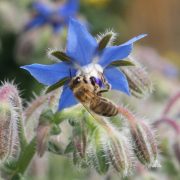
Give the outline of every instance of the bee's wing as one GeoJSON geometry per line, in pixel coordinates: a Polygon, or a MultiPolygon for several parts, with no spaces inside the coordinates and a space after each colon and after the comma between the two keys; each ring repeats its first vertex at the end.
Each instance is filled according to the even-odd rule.
{"type": "Polygon", "coordinates": [[[91,111],[89,107],[83,103],[81,103],[84,107],[94,119],[97,119],[97,115],[91,111]]]}

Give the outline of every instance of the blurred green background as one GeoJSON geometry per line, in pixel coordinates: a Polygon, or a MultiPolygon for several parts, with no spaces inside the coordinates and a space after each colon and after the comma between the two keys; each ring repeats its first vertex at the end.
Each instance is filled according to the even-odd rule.
{"type": "MultiPolygon", "coordinates": [[[[105,32],[106,29],[112,29],[118,33],[117,44],[121,43],[136,35],[143,33],[147,33],[148,37],[137,43],[133,55],[145,66],[155,85],[154,92],[147,100],[136,100],[129,97],[128,104],[141,114],[151,118],[153,121],[160,117],[161,113],[169,98],[180,91],[180,25],[179,21],[180,13],[180,0],[153,0],[149,1],[139,0],[81,0],[80,5],[79,16],[88,22],[89,29],[93,35],[105,32]],[[147,107],[145,112],[143,107],[147,107]]],[[[0,0],[0,78],[1,82],[8,81],[14,81],[18,86],[24,99],[29,100],[33,97],[33,92],[39,94],[43,87],[38,83],[26,72],[19,68],[21,65],[35,63],[51,63],[46,54],[47,48],[63,48],[65,44],[66,32],[66,27],[58,34],[54,34],[49,26],[42,27],[26,33],[22,32],[23,27],[30,18],[32,12],[31,7],[32,0],[0,0]]],[[[97,180],[106,179],[104,180],[119,179],[121,178],[112,172],[107,176],[99,176],[93,171],[80,170],[73,166],[71,159],[48,154],[42,159],[35,158],[25,179],[32,180],[60,179],[67,180],[97,180]]],[[[160,130],[167,133],[167,137],[160,135],[162,143],[162,155],[162,169],[149,171],[139,169],[133,179],[160,179],[164,180],[179,179],[180,167],[180,163],[173,152],[174,135],[172,129],[167,126],[160,130]]],[[[176,119],[180,120],[180,105],[178,102],[173,111],[172,117],[176,119]]],[[[50,2],[57,3],[57,0],[50,2]]],[[[178,139],[178,147],[180,143],[178,139]]]]}

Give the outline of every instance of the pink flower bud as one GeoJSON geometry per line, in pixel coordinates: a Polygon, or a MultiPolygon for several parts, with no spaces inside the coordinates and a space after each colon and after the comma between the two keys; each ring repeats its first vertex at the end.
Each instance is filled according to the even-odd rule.
{"type": "Polygon", "coordinates": [[[20,99],[18,95],[18,92],[15,86],[9,83],[5,83],[4,85],[0,87],[0,160],[3,161],[4,161],[10,158],[17,156],[18,142],[19,144],[18,137],[18,131],[17,127],[18,121],[18,114],[17,110],[21,104],[20,99]]]}

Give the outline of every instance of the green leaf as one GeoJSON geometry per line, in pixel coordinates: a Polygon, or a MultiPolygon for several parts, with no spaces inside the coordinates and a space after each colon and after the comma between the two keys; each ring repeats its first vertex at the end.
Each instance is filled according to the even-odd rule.
{"type": "Polygon", "coordinates": [[[40,115],[39,122],[42,123],[49,123],[50,121],[50,123],[54,121],[54,114],[51,109],[49,109],[47,110],[41,113],[43,114],[40,115]]]}
{"type": "Polygon", "coordinates": [[[64,154],[63,153],[62,147],[57,143],[52,141],[49,141],[48,144],[48,151],[55,154],[60,155],[64,154]]]}
{"type": "Polygon", "coordinates": [[[23,180],[23,176],[20,174],[15,174],[17,175],[13,176],[11,180],[23,180]]]}
{"type": "Polygon", "coordinates": [[[113,35],[112,33],[109,33],[107,34],[100,40],[98,48],[100,51],[102,50],[107,46],[113,35]]]}
{"type": "Polygon", "coordinates": [[[50,52],[50,56],[51,55],[58,59],[62,61],[69,62],[71,62],[71,58],[70,57],[66,55],[67,54],[63,52],[58,50],[53,50],[55,51],[50,52]]]}
{"type": "Polygon", "coordinates": [[[69,79],[70,78],[66,77],[62,79],[56,83],[51,86],[49,86],[45,93],[47,94],[48,93],[55,90],[56,89],[64,85],[69,79]]]}
{"type": "Polygon", "coordinates": [[[14,161],[6,161],[1,165],[0,170],[2,178],[5,177],[3,178],[11,179],[8,177],[12,176],[12,173],[13,175],[16,169],[16,166],[17,160],[12,160],[14,161]]]}
{"type": "Polygon", "coordinates": [[[79,122],[77,118],[76,121],[74,118],[70,118],[68,121],[68,122],[72,127],[77,126],[79,126],[79,122]]]}
{"type": "Polygon", "coordinates": [[[122,66],[135,66],[135,65],[132,61],[122,60],[116,60],[118,61],[114,61],[109,65],[112,66],[119,66],[117,67],[122,66]]]}
{"type": "Polygon", "coordinates": [[[64,154],[68,154],[69,153],[74,152],[74,150],[75,150],[73,141],[71,141],[67,146],[64,152],[64,154]]]}
{"type": "Polygon", "coordinates": [[[51,129],[51,135],[59,135],[61,132],[61,130],[59,126],[55,124],[54,123],[51,129]]]}
{"type": "Polygon", "coordinates": [[[64,116],[64,111],[60,111],[62,112],[56,112],[54,118],[54,123],[58,125],[63,122],[63,121],[67,119],[65,115],[64,116]]]}

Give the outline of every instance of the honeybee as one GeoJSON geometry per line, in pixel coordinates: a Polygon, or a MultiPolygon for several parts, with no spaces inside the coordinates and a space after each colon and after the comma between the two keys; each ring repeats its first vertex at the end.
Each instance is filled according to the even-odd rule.
{"type": "Polygon", "coordinates": [[[92,76],[90,77],[83,75],[78,75],[71,79],[69,85],[75,96],[81,103],[87,107],[92,111],[99,115],[109,117],[117,115],[118,113],[117,107],[111,102],[107,99],[103,97],[102,98],[102,93],[107,91],[110,89],[110,85],[103,79],[105,86],[106,84],[107,89],[102,89],[101,87],[101,83],[102,83],[100,79],[96,79],[96,78],[92,76]]]}

